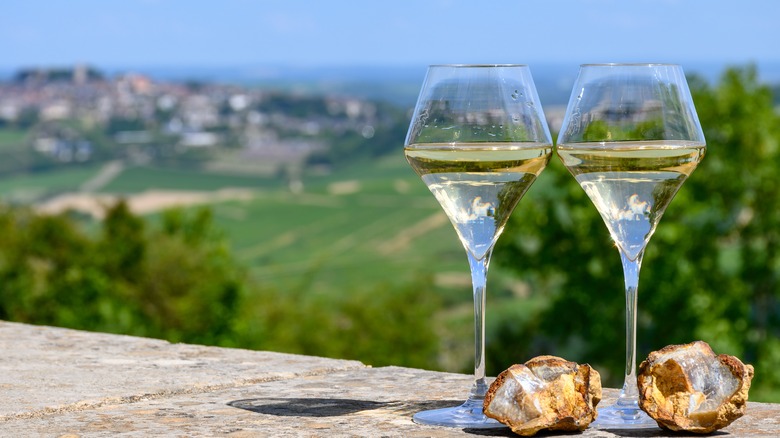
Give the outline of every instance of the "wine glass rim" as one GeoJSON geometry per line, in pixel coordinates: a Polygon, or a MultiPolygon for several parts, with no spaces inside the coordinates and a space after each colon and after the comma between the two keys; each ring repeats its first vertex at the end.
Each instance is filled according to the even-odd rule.
{"type": "Polygon", "coordinates": [[[681,64],[670,63],[587,63],[579,65],[582,67],[677,67],[681,64]]]}
{"type": "Polygon", "coordinates": [[[475,64],[454,63],[452,64],[433,64],[429,65],[429,68],[437,67],[458,68],[492,68],[515,67],[528,67],[528,64],[483,64],[485,63],[475,64]]]}

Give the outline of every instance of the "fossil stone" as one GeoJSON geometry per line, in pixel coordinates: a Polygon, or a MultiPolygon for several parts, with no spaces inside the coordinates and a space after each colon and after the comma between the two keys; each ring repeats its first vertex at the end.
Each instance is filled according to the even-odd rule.
{"type": "Polygon", "coordinates": [[[508,426],[519,435],[530,436],[541,430],[556,430],[569,431],[584,430],[597,416],[596,406],[601,399],[601,382],[599,373],[586,364],[582,365],[553,356],[540,356],[530,360],[524,364],[517,364],[502,372],[491,385],[485,397],[483,408],[485,415],[495,419],[508,426]]]}
{"type": "Polygon", "coordinates": [[[722,354],[716,355],[708,344],[702,341],[698,341],[684,345],[671,345],[650,354],[646,360],[641,363],[638,370],[639,406],[657,422],[660,427],[676,431],[685,431],[699,433],[708,433],[727,426],[745,413],[749,390],[754,371],[752,366],[743,364],[738,358],[722,354]]]}

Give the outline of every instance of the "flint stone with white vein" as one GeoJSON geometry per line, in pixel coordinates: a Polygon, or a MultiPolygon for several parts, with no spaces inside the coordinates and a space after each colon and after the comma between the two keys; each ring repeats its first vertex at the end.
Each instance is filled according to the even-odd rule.
{"type": "Polygon", "coordinates": [[[745,413],[749,390],[754,372],[752,365],[745,365],[736,357],[722,354],[716,356],[710,346],[701,340],[686,345],[672,345],[651,353],[638,369],[639,406],[657,422],[660,427],[676,431],[683,431],[699,433],[709,433],[727,426],[745,413]]]}
{"type": "Polygon", "coordinates": [[[601,382],[599,373],[586,364],[582,365],[553,356],[539,356],[523,364],[515,364],[500,374],[489,388],[485,398],[483,407],[485,415],[495,419],[511,428],[513,432],[525,436],[530,436],[541,430],[582,431],[597,417],[596,406],[601,399],[601,382]]]}

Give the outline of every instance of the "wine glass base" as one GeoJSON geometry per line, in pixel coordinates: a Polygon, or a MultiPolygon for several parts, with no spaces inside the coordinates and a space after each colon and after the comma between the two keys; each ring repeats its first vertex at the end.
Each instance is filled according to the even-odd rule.
{"type": "Polygon", "coordinates": [[[657,422],[636,406],[622,406],[615,404],[613,405],[598,409],[598,417],[590,426],[597,429],[643,429],[658,428],[657,422]]]}
{"type": "Polygon", "coordinates": [[[484,415],[483,410],[482,400],[474,400],[470,399],[461,405],[453,407],[418,412],[413,417],[413,421],[418,424],[440,426],[464,428],[465,429],[482,429],[503,428],[508,427],[503,424],[495,420],[484,415]]]}

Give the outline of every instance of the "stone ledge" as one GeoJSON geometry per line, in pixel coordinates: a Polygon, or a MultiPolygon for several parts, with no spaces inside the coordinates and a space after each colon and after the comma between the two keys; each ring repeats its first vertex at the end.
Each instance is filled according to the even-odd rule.
{"type": "MultiPolygon", "coordinates": [[[[454,405],[463,399],[472,381],[471,376],[396,367],[371,368],[359,362],[266,352],[175,344],[157,340],[0,322],[0,347],[4,354],[0,361],[0,436],[226,436],[233,437],[268,436],[513,436],[508,430],[476,431],[420,426],[411,422],[411,415],[418,410],[454,405]]],[[[734,436],[780,436],[780,404],[749,403],[748,415],[721,431],[734,436]]],[[[577,436],[590,437],[641,436],[669,436],[659,430],[609,432],[589,429],[577,436]]],[[[606,390],[607,398],[614,398],[617,390],[606,390]]]]}
{"type": "Polygon", "coordinates": [[[132,403],[139,400],[162,398],[183,394],[207,393],[219,390],[296,377],[365,368],[361,362],[296,355],[171,343],[161,340],[0,322],[0,350],[4,356],[0,360],[0,387],[3,395],[0,401],[0,421],[16,418],[32,418],[51,414],[89,409],[108,404],[132,403]]]}

